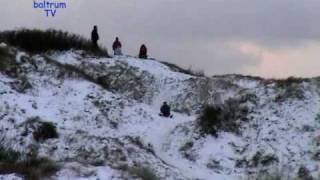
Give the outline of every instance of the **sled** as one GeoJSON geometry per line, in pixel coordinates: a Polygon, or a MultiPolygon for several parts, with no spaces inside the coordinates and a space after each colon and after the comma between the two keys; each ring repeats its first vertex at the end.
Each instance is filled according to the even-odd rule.
{"type": "Polygon", "coordinates": [[[162,117],[169,118],[173,118],[173,115],[172,114],[169,116],[168,117],[163,115],[162,113],[159,113],[159,116],[162,117]]]}

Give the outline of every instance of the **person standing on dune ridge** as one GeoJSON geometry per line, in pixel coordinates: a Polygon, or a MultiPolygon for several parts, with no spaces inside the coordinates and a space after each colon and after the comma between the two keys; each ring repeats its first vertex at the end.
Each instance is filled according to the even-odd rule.
{"type": "Polygon", "coordinates": [[[122,53],[121,49],[122,45],[121,42],[120,42],[118,37],[117,36],[114,42],[112,47],[114,52],[115,57],[116,56],[118,56],[122,55],[122,53]]]}
{"type": "Polygon", "coordinates": [[[91,33],[91,39],[94,49],[98,49],[98,42],[99,38],[98,29],[96,25],[93,27],[93,29],[91,33]]]}

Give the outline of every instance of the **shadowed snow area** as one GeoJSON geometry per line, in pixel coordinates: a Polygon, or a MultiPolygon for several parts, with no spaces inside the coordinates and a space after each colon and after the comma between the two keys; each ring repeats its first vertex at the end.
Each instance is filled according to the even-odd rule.
{"type": "MultiPolygon", "coordinates": [[[[158,179],[175,180],[211,180],[254,179],[261,171],[272,172],[281,169],[284,174],[290,177],[297,177],[302,167],[308,170],[311,176],[318,179],[320,172],[319,166],[320,158],[319,86],[320,80],[316,78],[281,86],[279,81],[234,75],[207,77],[199,77],[174,71],[172,68],[155,60],[143,60],[131,57],[97,58],[87,55],[81,51],[58,52],[33,55],[21,52],[13,47],[7,47],[11,55],[12,67],[0,72],[0,137],[4,137],[3,145],[26,154],[36,147],[38,156],[47,157],[61,164],[61,169],[51,178],[62,179],[98,179],[102,180],[143,179],[136,169],[148,168],[158,179]],[[219,132],[217,137],[199,133],[196,121],[203,104],[220,105],[230,99],[238,99],[247,110],[246,117],[239,119],[240,132],[219,132]],[[56,126],[59,137],[38,142],[34,139],[32,126],[25,125],[34,117],[46,122],[51,122],[56,126]],[[159,109],[163,101],[169,102],[173,111],[174,118],[158,117],[159,109]]],[[[0,175],[0,179],[20,179],[20,174],[0,175]]]]}

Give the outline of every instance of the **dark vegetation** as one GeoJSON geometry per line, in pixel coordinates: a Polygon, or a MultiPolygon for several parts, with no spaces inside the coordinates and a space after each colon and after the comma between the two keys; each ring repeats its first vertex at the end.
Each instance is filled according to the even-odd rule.
{"type": "Polygon", "coordinates": [[[211,77],[216,78],[225,78],[223,77],[227,78],[232,77],[235,79],[240,79],[253,80],[260,81],[264,80],[263,78],[256,76],[247,75],[237,74],[225,74],[223,75],[214,75],[211,77]]]}
{"type": "Polygon", "coordinates": [[[56,128],[54,124],[49,122],[42,122],[40,126],[33,132],[33,136],[36,141],[43,141],[52,138],[58,138],[58,134],[56,128]]]}
{"type": "Polygon", "coordinates": [[[274,80],[275,82],[275,86],[279,92],[275,100],[277,102],[282,102],[287,99],[296,99],[301,100],[305,98],[304,91],[302,84],[302,83],[306,82],[310,82],[310,79],[302,78],[289,77],[288,79],[274,80]]]}
{"type": "Polygon", "coordinates": [[[192,148],[194,144],[192,141],[187,141],[189,142],[186,142],[183,146],[179,148],[179,151],[184,151],[188,150],[192,148]]]}
{"type": "Polygon", "coordinates": [[[299,170],[298,170],[297,174],[293,175],[290,175],[293,173],[286,167],[284,166],[279,168],[280,167],[270,169],[260,168],[257,172],[248,174],[248,177],[245,178],[248,180],[317,180],[320,178],[315,178],[312,176],[310,171],[304,166],[300,166],[299,170]]]}
{"type": "Polygon", "coordinates": [[[178,66],[178,65],[171,63],[162,61],[161,63],[164,64],[169,67],[172,71],[179,72],[186,74],[187,74],[200,77],[204,77],[205,75],[206,74],[202,71],[201,70],[199,71],[192,70],[191,68],[187,69],[185,69],[181,67],[178,66]]]}
{"type": "Polygon", "coordinates": [[[5,66],[7,64],[3,64],[5,63],[3,59],[4,59],[7,54],[7,52],[5,48],[4,47],[0,47],[0,70],[2,70],[5,66]]]}
{"type": "Polygon", "coordinates": [[[289,180],[288,177],[288,175],[281,171],[272,172],[272,173],[265,170],[260,170],[256,173],[258,174],[253,174],[247,175],[249,176],[245,179],[248,180],[289,180]]]}
{"type": "Polygon", "coordinates": [[[0,47],[0,71],[7,71],[10,66],[11,63],[10,58],[11,55],[9,53],[7,48],[5,47],[0,47]]]}
{"type": "MultiPolygon", "coordinates": [[[[9,148],[5,145],[6,141],[5,140],[5,136],[0,136],[0,174],[16,174],[21,176],[27,180],[37,180],[44,179],[53,175],[60,169],[60,166],[55,162],[45,157],[38,157],[38,149],[30,149],[25,153],[20,152],[13,149],[9,148]]],[[[36,131],[38,138],[46,138],[55,136],[57,132],[52,132],[53,128],[55,130],[51,125],[52,124],[42,123],[36,131]],[[47,130],[49,132],[42,133],[47,130]]],[[[32,126],[41,123],[38,118],[29,118],[26,125],[32,126]]]]}
{"type": "Polygon", "coordinates": [[[146,152],[150,153],[155,156],[156,156],[156,155],[152,146],[150,145],[152,144],[144,144],[141,139],[141,138],[137,136],[137,137],[126,136],[127,139],[133,144],[137,146],[141,149],[145,150],[146,152]]]}
{"type": "Polygon", "coordinates": [[[25,136],[27,136],[29,131],[33,132],[32,135],[34,139],[38,142],[40,142],[44,141],[48,139],[54,138],[58,138],[58,133],[54,124],[50,122],[46,122],[42,121],[43,120],[38,117],[30,117],[32,118],[28,118],[24,125],[26,129],[24,135],[25,136]]]}
{"type": "Polygon", "coordinates": [[[203,108],[197,123],[200,128],[201,133],[204,134],[210,134],[216,136],[217,136],[217,132],[219,128],[220,126],[221,128],[224,118],[224,113],[222,108],[217,106],[215,106],[205,105],[203,108]]]}
{"type": "MultiPolygon", "coordinates": [[[[22,77],[18,77],[17,81],[11,82],[11,87],[17,91],[17,92],[21,93],[25,93],[30,89],[32,88],[32,84],[31,84],[26,76],[20,76],[22,77]]],[[[17,74],[17,70],[16,72],[14,69],[10,71],[7,71],[7,74],[11,75],[13,74],[17,74]]]]}
{"type": "Polygon", "coordinates": [[[59,166],[57,164],[50,160],[46,158],[38,157],[36,155],[26,156],[19,152],[15,151],[11,149],[7,149],[0,145],[0,174],[12,174],[12,173],[20,175],[24,177],[24,179],[31,180],[39,180],[53,175],[59,170],[59,166]]]}
{"type": "Polygon", "coordinates": [[[240,122],[248,120],[247,115],[249,111],[245,104],[247,100],[250,101],[255,98],[249,97],[245,100],[244,98],[236,99],[230,99],[226,101],[223,105],[215,106],[217,105],[204,105],[199,116],[197,121],[197,125],[202,135],[212,135],[217,137],[219,131],[225,131],[230,132],[239,133],[240,122]]]}
{"type": "Polygon", "coordinates": [[[187,142],[180,147],[179,150],[183,157],[191,161],[195,161],[197,158],[197,156],[192,149],[194,145],[195,144],[191,141],[189,141],[187,142]]]}
{"type": "Polygon", "coordinates": [[[20,153],[10,150],[6,150],[4,147],[0,146],[0,162],[14,163],[14,162],[18,161],[20,157],[20,153]]]}
{"type": "Polygon", "coordinates": [[[9,45],[17,47],[27,51],[31,53],[41,53],[51,51],[66,51],[74,49],[75,50],[83,50],[91,54],[102,56],[108,56],[108,53],[106,49],[101,47],[97,49],[93,47],[91,41],[79,35],[73,34],[66,32],[58,30],[51,29],[47,30],[41,30],[35,29],[31,30],[27,29],[22,29],[18,30],[0,32],[0,42],[4,42],[9,45]]]}
{"type": "Polygon", "coordinates": [[[23,75],[22,70],[22,69],[15,60],[15,58],[11,50],[7,47],[1,47],[0,45],[0,72],[1,72],[9,76],[9,77],[16,78],[16,80],[10,83],[12,88],[21,93],[25,93],[27,90],[32,88],[32,84],[29,82],[27,77],[23,75]]]}
{"type": "Polygon", "coordinates": [[[290,77],[286,79],[282,79],[274,80],[276,84],[277,87],[280,88],[286,88],[296,84],[300,84],[304,82],[310,82],[310,79],[306,78],[298,78],[294,77],[290,77]]]}
{"type": "Polygon", "coordinates": [[[129,173],[134,176],[134,177],[139,178],[143,180],[160,180],[157,176],[150,168],[146,167],[140,167],[134,166],[136,167],[130,167],[129,169],[129,173]]]}

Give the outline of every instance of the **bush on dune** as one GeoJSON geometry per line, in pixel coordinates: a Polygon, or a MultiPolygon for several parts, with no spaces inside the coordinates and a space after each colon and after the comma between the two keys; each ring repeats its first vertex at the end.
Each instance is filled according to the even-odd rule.
{"type": "Polygon", "coordinates": [[[23,154],[19,152],[9,148],[5,148],[4,144],[0,144],[0,175],[3,174],[17,174],[22,176],[27,180],[37,180],[46,178],[51,176],[55,174],[59,169],[59,165],[52,161],[46,158],[42,157],[38,157],[37,154],[29,155],[23,154]]]}
{"type": "Polygon", "coordinates": [[[58,138],[58,133],[54,124],[49,122],[42,122],[42,123],[33,133],[33,137],[34,137],[36,141],[41,141],[52,138],[58,138]]]}
{"type": "Polygon", "coordinates": [[[293,85],[294,84],[300,84],[304,82],[309,82],[310,80],[306,78],[298,78],[294,77],[290,77],[286,79],[280,79],[274,80],[276,85],[276,87],[281,88],[286,88],[293,85]]]}
{"type": "Polygon", "coordinates": [[[7,53],[5,49],[6,48],[0,47],[0,71],[3,71],[7,69],[9,65],[8,64],[7,59],[6,61],[7,57],[7,53]]]}
{"type": "Polygon", "coordinates": [[[217,133],[220,131],[239,133],[240,123],[247,120],[248,108],[243,104],[247,101],[243,101],[238,99],[229,99],[222,105],[204,105],[200,114],[197,121],[197,126],[199,129],[201,134],[204,135],[212,135],[217,137],[218,135],[217,133]]]}
{"type": "Polygon", "coordinates": [[[73,49],[78,50],[83,50],[95,55],[104,56],[108,56],[107,49],[101,48],[95,49],[92,45],[91,41],[82,37],[82,36],[58,30],[51,29],[47,30],[39,30],[35,29],[31,30],[27,29],[20,29],[20,30],[0,32],[0,42],[4,42],[10,45],[18,47],[31,53],[40,53],[49,51],[53,50],[58,51],[65,51],[73,49]]]}
{"type": "Polygon", "coordinates": [[[278,91],[279,92],[276,98],[275,99],[276,102],[282,102],[288,99],[294,99],[301,100],[305,98],[304,90],[303,85],[304,82],[310,82],[310,80],[305,78],[300,78],[290,77],[287,79],[275,80],[275,87],[278,91]]]}
{"type": "Polygon", "coordinates": [[[203,77],[205,76],[205,74],[203,70],[198,70],[198,71],[190,69],[192,68],[190,67],[189,69],[185,69],[175,64],[167,62],[162,61],[161,63],[167,66],[173,71],[182,73],[194,76],[203,77]]]}
{"type": "Polygon", "coordinates": [[[129,173],[133,175],[135,177],[139,178],[143,180],[159,180],[159,179],[156,174],[152,171],[153,170],[147,167],[142,167],[138,166],[136,167],[130,167],[129,169],[129,173]]]}
{"type": "MultiPolygon", "coordinates": [[[[30,131],[34,132],[32,134],[34,139],[38,142],[42,142],[48,139],[57,138],[59,137],[56,126],[51,122],[47,122],[43,121],[40,117],[29,117],[24,124],[25,128],[26,128],[26,132],[30,131]]],[[[27,133],[24,135],[26,136],[29,134],[27,133]]]]}

